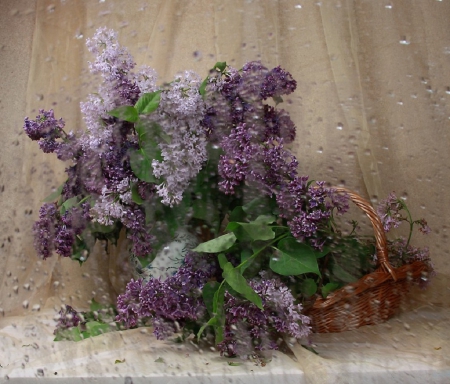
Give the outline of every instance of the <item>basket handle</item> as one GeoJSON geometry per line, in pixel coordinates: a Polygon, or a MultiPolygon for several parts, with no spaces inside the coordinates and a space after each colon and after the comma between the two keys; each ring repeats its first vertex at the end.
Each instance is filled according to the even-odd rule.
{"type": "Polygon", "coordinates": [[[331,189],[339,193],[344,193],[349,196],[353,203],[367,215],[373,226],[376,244],[376,253],[379,267],[384,271],[389,273],[395,281],[397,281],[397,277],[393,268],[388,259],[387,242],[386,235],[381,220],[370,203],[359,195],[345,188],[339,187],[331,187],[331,189]]]}

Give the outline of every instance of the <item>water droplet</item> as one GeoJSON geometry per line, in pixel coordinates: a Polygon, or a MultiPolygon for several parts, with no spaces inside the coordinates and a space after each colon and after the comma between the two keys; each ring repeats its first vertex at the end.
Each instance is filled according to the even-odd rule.
{"type": "Polygon", "coordinates": [[[23,301],[22,305],[24,309],[27,309],[29,307],[29,303],[26,299],[25,301],[23,301]]]}
{"type": "Polygon", "coordinates": [[[29,361],[29,356],[28,355],[24,355],[24,361],[28,363],[29,361]]]}
{"type": "Polygon", "coordinates": [[[450,87],[447,87],[445,92],[447,93],[445,94],[450,94],[450,87]]]}
{"type": "Polygon", "coordinates": [[[55,11],[55,7],[56,8],[54,4],[50,4],[47,8],[47,12],[51,13],[55,11]]]}
{"type": "Polygon", "coordinates": [[[18,286],[14,286],[13,288],[13,292],[17,294],[18,292],[19,287],[18,286]]]}
{"type": "Polygon", "coordinates": [[[5,314],[4,309],[0,307],[0,315],[4,316],[5,314]]]}
{"type": "Polygon", "coordinates": [[[388,9],[392,9],[394,7],[390,4],[388,4],[384,6],[386,7],[384,8],[388,9]]]}
{"type": "Polygon", "coordinates": [[[299,9],[300,9],[303,7],[299,4],[298,4],[294,6],[294,8],[299,9]]]}
{"type": "Polygon", "coordinates": [[[27,283],[23,285],[23,288],[26,290],[30,290],[30,284],[27,283]]]}
{"type": "Polygon", "coordinates": [[[84,36],[82,32],[81,31],[77,31],[76,36],[75,34],[75,38],[79,40],[83,38],[84,36]]]}
{"type": "Polygon", "coordinates": [[[38,370],[37,368],[37,373],[36,373],[38,377],[43,377],[44,375],[44,370],[40,368],[38,370]]]}
{"type": "Polygon", "coordinates": [[[405,38],[407,37],[403,37],[399,42],[400,44],[405,45],[409,45],[410,43],[410,41],[405,38]]]}
{"type": "Polygon", "coordinates": [[[99,3],[103,3],[107,0],[99,0],[99,3]]]}
{"type": "Polygon", "coordinates": [[[370,149],[366,149],[364,152],[364,155],[369,156],[371,155],[371,150],[370,149]]]}
{"type": "Polygon", "coordinates": [[[40,306],[39,304],[35,304],[34,306],[33,304],[32,311],[39,312],[40,310],[40,306]]]}
{"type": "Polygon", "coordinates": [[[44,95],[42,94],[36,94],[36,98],[38,101],[42,101],[44,99],[44,95]]]}
{"type": "Polygon", "coordinates": [[[196,61],[200,61],[202,58],[202,53],[199,51],[197,50],[193,52],[193,57],[194,57],[196,61]]]}
{"type": "Polygon", "coordinates": [[[403,101],[400,100],[396,103],[399,105],[403,105],[403,101]]]}
{"type": "Polygon", "coordinates": [[[323,153],[323,147],[319,147],[317,151],[317,153],[323,153]]]}
{"type": "Polygon", "coordinates": [[[343,124],[339,122],[336,127],[336,129],[341,130],[343,130],[343,124]]]}

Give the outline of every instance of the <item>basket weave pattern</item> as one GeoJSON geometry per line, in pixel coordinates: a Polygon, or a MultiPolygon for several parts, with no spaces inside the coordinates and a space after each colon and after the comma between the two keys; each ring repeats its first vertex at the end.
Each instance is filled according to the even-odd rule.
{"type": "Polygon", "coordinates": [[[369,202],[358,195],[343,188],[334,188],[339,192],[347,194],[355,205],[365,212],[372,224],[374,231],[378,266],[377,270],[363,277],[355,283],[349,284],[329,294],[326,299],[317,298],[312,307],[307,311],[307,315],[311,317],[313,332],[319,333],[340,332],[352,330],[364,325],[372,325],[384,322],[394,315],[408,291],[411,281],[419,278],[429,270],[425,262],[419,261],[404,265],[398,268],[393,268],[388,259],[387,242],[382,222],[369,202]]]}

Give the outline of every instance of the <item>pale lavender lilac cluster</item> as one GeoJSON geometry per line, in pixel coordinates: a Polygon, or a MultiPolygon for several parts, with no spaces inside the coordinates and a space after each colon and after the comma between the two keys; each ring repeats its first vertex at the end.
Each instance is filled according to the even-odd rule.
{"type": "Polygon", "coordinates": [[[301,339],[305,337],[311,332],[309,326],[310,318],[302,314],[302,304],[295,304],[295,300],[289,288],[277,278],[265,278],[251,279],[250,285],[262,299],[263,305],[263,311],[245,300],[237,298],[226,292],[224,305],[226,316],[226,320],[224,340],[218,346],[220,352],[229,356],[246,356],[256,351],[261,351],[278,348],[277,342],[281,334],[290,336],[296,339],[301,339]]]}
{"type": "Polygon", "coordinates": [[[404,202],[395,195],[395,193],[391,192],[388,197],[380,202],[377,208],[377,212],[379,216],[382,221],[385,232],[389,232],[393,228],[398,228],[402,222],[408,222],[412,226],[416,223],[419,227],[419,231],[424,234],[428,234],[432,231],[428,225],[426,220],[422,218],[422,219],[413,221],[409,214],[409,212],[404,202]],[[401,211],[405,211],[406,215],[403,215],[401,211]]]}
{"type": "Polygon", "coordinates": [[[155,177],[163,181],[156,186],[156,192],[161,198],[163,203],[172,207],[180,203],[190,182],[199,172],[207,159],[207,142],[205,133],[201,123],[203,119],[205,106],[199,90],[202,81],[198,74],[187,70],[183,74],[179,74],[166,90],[161,93],[161,100],[157,112],[150,115],[145,120],[157,123],[167,138],[160,141],[159,146],[163,160],[152,160],[153,173],[155,177]]]}

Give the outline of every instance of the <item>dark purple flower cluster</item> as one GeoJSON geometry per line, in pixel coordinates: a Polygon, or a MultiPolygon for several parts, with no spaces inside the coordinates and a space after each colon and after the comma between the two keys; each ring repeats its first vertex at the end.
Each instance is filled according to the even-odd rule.
{"type": "Polygon", "coordinates": [[[79,149],[75,135],[72,133],[66,134],[63,129],[65,125],[63,119],[57,120],[54,116],[54,112],[52,109],[48,111],[39,110],[39,115],[37,115],[35,120],[30,120],[27,116],[25,119],[24,130],[31,139],[39,142],[40,149],[45,153],[51,153],[55,152],[60,160],[68,160],[73,158],[78,154],[79,149]],[[62,139],[62,141],[57,141],[57,139],[62,139]]]}
{"type": "Polygon", "coordinates": [[[90,207],[88,203],[84,203],[79,206],[75,206],[67,210],[64,214],[60,214],[55,203],[46,203],[40,208],[39,219],[35,224],[33,228],[35,238],[34,245],[38,255],[44,259],[48,258],[55,250],[60,256],[69,257],[72,255],[74,245],[76,240],[76,236],[82,233],[90,219],[88,211],[90,207]]]}
{"type": "Polygon", "coordinates": [[[56,327],[53,334],[57,334],[59,331],[71,328],[77,326],[84,321],[83,316],[70,306],[66,305],[59,311],[59,316],[56,327]]]}
{"type": "Polygon", "coordinates": [[[278,279],[266,279],[254,279],[249,283],[255,291],[262,299],[264,309],[261,310],[246,300],[237,298],[226,292],[224,306],[226,315],[225,332],[224,339],[218,346],[222,354],[230,356],[245,356],[251,354],[255,351],[261,351],[269,349],[277,349],[277,342],[281,335],[286,335],[299,339],[306,336],[310,333],[310,318],[301,314],[303,307],[299,304],[294,304],[294,299],[288,287],[278,279]]]}
{"type": "Polygon", "coordinates": [[[152,227],[151,225],[146,224],[145,214],[139,207],[133,208],[130,207],[127,211],[125,216],[122,218],[122,222],[127,229],[127,238],[131,240],[132,244],[132,248],[131,250],[134,255],[138,257],[143,257],[149,255],[152,251],[152,244],[154,240],[154,236],[150,234],[152,227]]]}
{"type": "Polygon", "coordinates": [[[203,318],[206,313],[206,308],[201,296],[201,290],[203,286],[217,271],[218,267],[214,258],[190,252],[185,257],[184,263],[174,275],[163,281],[159,279],[152,279],[145,285],[142,280],[132,280],[127,286],[125,293],[119,296],[117,302],[118,315],[115,320],[124,323],[127,328],[135,327],[140,320],[150,319],[154,327],[154,332],[158,339],[162,339],[177,331],[187,320],[195,320],[203,318]]]}
{"type": "MultiPolygon", "coordinates": [[[[307,176],[294,178],[281,189],[276,195],[277,203],[280,209],[280,216],[287,220],[288,225],[293,236],[301,240],[312,238],[320,229],[324,229],[335,208],[340,215],[348,210],[348,200],[347,196],[338,194],[331,188],[326,188],[323,182],[316,182],[315,185],[309,181],[307,176]]],[[[319,248],[322,246],[322,242],[313,241],[313,245],[319,248]]]]}

